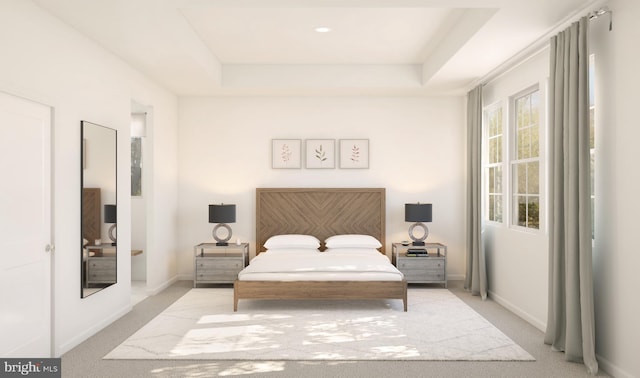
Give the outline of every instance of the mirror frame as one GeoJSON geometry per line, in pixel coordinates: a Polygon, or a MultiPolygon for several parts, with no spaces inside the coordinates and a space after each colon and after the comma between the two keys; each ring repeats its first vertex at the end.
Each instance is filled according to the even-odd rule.
{"type": "MultiPolygon", "coordinates": [[[[82,120],[80,124],[80,197],[81,201],[80,220],[81,225],[80,246],[80,297],[85,298],[105,288],[117,283],[117,219],[109,231],[105,233],[104,211],[105,205],[117,204],[117,163],[118,159],[117,146],[117,130],[91,122],[82,120]],[[97,188],[95,182],[85,187],[86,171],[90,164],[95,164],[97,157],[87,153],[87,149],[95,145],[104,145],[105,141],[87,141],[87,135],[90,131],[89,127],[96,128],[95,131],[113,132],[113,195],[104,196],[101,192],[100,184],[97,188]],[[105,277],[99,277],[98,282],[89,284],[89,263],[99,267],[95,270],[103,269],[107,271],[105,277]],[[92,235],[97,235],[94,240],[88,240],[84,242],[85,236],[93,228],[92,235]],[[108,236],[115,231],[115,242],[111,243],[108,236]],[[93,222],[93,227],[88,227],[85,222],[93,222]],[[95,244],[96,238],[101,240],[100,246],[95,244]],[[108,272],[113,267],[114,273],[108,272]],[[106,197],[113,197],[113,204],[111,199],[106,197]],[[91,216],[87,220],[85,216],[91,216]],[[85,228],[91,228],[88,232],[85,228]],[[93,251],[89,250],[92,245],[93,251]]],[[[109,190],[111,190],[111,182],[108,183],[109,190]]],[[[104,159],[111,159],[110,155],[104,159]]]]}

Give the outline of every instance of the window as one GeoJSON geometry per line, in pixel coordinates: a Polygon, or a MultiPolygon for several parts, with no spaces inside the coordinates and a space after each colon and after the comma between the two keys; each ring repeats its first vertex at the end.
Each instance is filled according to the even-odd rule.
{"type": "Polygon", "coordinates": [[[142,159],[143,155],[143,141],[146,134],[146,113],[133,113],[131,116],[131,196],[136,197],[142,196],[142,168],[143,164],[142,159]]]}
{"type": "Polygon", "coordinates": [[[544,120],[544,107],[542,103],[543,91],[536,85],[507,98],[506,97],[484,108],[483,131],[484,169],[484,219],[490,221],[533,230],[539,230],[541,226],[541,205],[542,201],[541,188],[544,183],[541,153],[544,149],[540,142],[544,133],[541,124],[544,120]]]}
{"type": "Polygon", "coordinates": [[[502,202],[503,190],[502,186],[503,164],[503,124],[502,107],[500,103],[485,110],[485,119],[487,139],[488,159],[485,170],[486,176],[487,210],[487,219],[491,221],[502,222],[503,218],[502,202]]]}
{"type": "Polygon", "coordinates": [[[540,101],[540,91],[536,88],[516,96],[512,99],[513,119],[512,123],[513,137],[511,167],[511,173],[512,213],[511,224],[532,229],[540,229],[540,101]]]}
{"type": "Polygon", "coordinates": [[[589,58],[589,82],[590,120],[590,167],[591,189],[591,204],[592,226],[592,240],[595,236],[595,157],[595,114],[596,110],[595,97],[595,56],[593,53],[589,58]]]}
{"type": "Polygon", "coordinates": [[[131,196],[142,196],[142,137],[131,137],[131,196]]]}

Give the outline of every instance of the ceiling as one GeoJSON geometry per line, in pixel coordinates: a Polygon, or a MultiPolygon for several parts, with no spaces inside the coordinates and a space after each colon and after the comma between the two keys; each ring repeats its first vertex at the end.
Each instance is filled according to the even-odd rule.
{"type": "Polygon", "coordinates": [[[589,0],[210,0],[33,0],[36,4],[71,26],[175,94],[181,96],[236,95],[256,95],[355,94],[432,95],[464,93],[476,81],[510,58],[544,38],[557,26],[596,1],[589,0]],[[323,34],[314,30],[321,25],[332,30],[323,34]]]}

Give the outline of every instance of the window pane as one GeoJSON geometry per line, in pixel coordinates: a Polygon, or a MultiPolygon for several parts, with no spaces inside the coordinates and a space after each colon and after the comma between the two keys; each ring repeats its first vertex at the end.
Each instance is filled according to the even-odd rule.
{"type": "Polygon", "coordinates": [[[488,170],[489,175],[488,180],[488,192],[491,193],[495,193],[495,169],[494,167],[490,167],[488,170]]]}
{"type": "Polygon", "coordinates": [[[513,164],[513,168],[514,190],[515,194],[527,194],[527,186],[526,165],[524,162],[519,164],[513,164]]]}
{"type": "Polygon", "coordinates": [[[594,149],[595,145],[595,107],[592,106],[590,109],[590,148],[594,149]]]}
{"type": "Polygon", "coordinates": [[[517,225],[524,227],[526,227],[526,217],[527,207],[526,209],[527,203],[525,196],[516,196],[514,201],[516,205],[514,211],[515,209],[515,217],[514,217],[517,221],[517,225]]]}
{"type": "Polygon", "coordinates": [[[591,191],[591,197],[595,196],[595,154],[594,150],[590,150],[590,171],[591,191]]]}
{"type": "Polygon", "coordinates": [[[539,229],[539,197],[535,196],[528,197],[527,212],[527,227],[532,228],[539,229]]]}
{"type": "Polygon", "coordinates": [[[495,198],[495,217],[494,221],[498,222],[502,222],[503,221],[502,216],[503,212],[502,205],[502,196],[500,195],[496,195],[495,198]]]}
{"type": "Polygon", "coordinates": [[[502,168],[503,167],[499,166],[494,168],[495,170],[494,176],[495,178],[495,193],[502,193],[502,168]]]}
{"type": "Polygon", "coordinates": [[[539,91],[537,91],[531,94],[531,122],[534,126],[535,125],[539,124],[540,119],[539,114],[540,116],[540,106],[539,91]]]}
{"type": "Polygon", "coordinates": [[[527,129],[522,129],[518,131],[518,154],[517,159],[525,159],[531,157],[530,150],[530,131],[527,127],[527,129]]]}
{"type": "Polygon", "coordinates": [[[539,128],[537,127],[534,127],[530,128],[530,144],[531,152],[530,157],[538,157],[540,156],[539,147],[539,128]]]}
{"type": "Polygon", "coordinates": [[[142,139],[138,137],[132,137],[131,140],[131,196],[141,196],[142,194],[142,139]]]}
{"type": "Polygon", "coordinates": [[[517,99],[515,104],[516,108],[516,113],[517,117],[516,122],[516,128],[520,128],[522,126],[523,122],[523,105],[524,103],[523,98],[518,98],[520,99],[517,99]]]}
{"type": "Polygon", "coordinates": [[[527,164],[527,194],[539,194],[539,162],[531,162],[527,164]]]}
{"type": "Polygon", "coordinates": [[[497,142],[495,138],[491,138],[489,141],[489,163],[494,163],[498,162],[497,158],[497,154],[496,145],[497,142]]]}
{"type": "Polygon", "coordinates": [[[503,161],[502,156],[502,138],[501,136],[495,138],[496,142],[496,162],[501,162],[503,161]]]}
{"type": "Polygon", "coordinates": [[[522,112],[523,116],[522,119],[522,123],[518,126],[522,127],[526,127],[530,125],[531,124],[531,120],[530,113],[531,112],[530,105],[530,96],[524,96],[522,100],[522,108],[523,106],[522,112]]]}
{"type": "Polygon", "coordinates": [[[491,195],[489,195],[489,220],[494,220],[495,218],[495,209],[494,211],[495,205],[495,196],[491,195]]]}

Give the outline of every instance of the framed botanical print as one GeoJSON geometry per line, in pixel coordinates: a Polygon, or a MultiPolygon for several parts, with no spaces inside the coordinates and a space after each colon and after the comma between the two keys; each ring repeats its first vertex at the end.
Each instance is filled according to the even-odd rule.
{"type": "Polygon", "coordinates": [[[339,144],[340,158],[339,167],[343,169],[369,169],[369,139],[340,139],[339,144]]]}
{"type": "Polygon", "coordinates": [[[335,168],[335,140],[331,139],[307,139],[305,148],[306,162],[306,168],[311,169],[331,169],[335,168]]]}
{"type": "Polygon", "coordinates": [[[301,168],[301,139],[272,139],[272,168],[277,169],[297,169],[301,168]]]}

